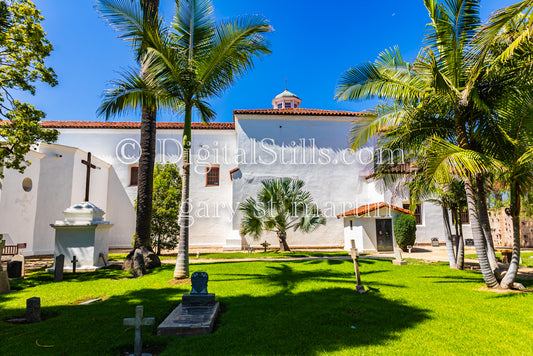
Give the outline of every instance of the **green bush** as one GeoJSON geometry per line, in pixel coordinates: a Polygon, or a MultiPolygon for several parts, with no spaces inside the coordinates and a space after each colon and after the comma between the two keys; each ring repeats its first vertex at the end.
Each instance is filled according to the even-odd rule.
{"type": "Polygon", "coordinates": [[[408,245],[414,245],[416,238],[416,218],[412,215],[399,215],[394,221],[394,234],[397,242],[400,248],[405,251],[408,245]]]}

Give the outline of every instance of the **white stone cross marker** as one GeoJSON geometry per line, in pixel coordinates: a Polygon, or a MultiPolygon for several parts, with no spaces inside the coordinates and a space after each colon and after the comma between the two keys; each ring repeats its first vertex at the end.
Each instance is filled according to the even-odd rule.
{"type": "Polygon", "coordinates": [[[355,241],[351,239],[351,256],[353,260],[354,264],[355,274],[357,283],[356,287],[356,291],[361,294],[367,293],[364,287],[361,283],[360,274],[357,259],[357,250],[355,246],[355,241]]]}
{"type": "Polygon", "coordinates": [[[136,308],[136,318],[126,318],[122,321],[124,326],[135,326],[134,356],[142,356],[142,326],[154,325],[156,319],[152,317],[143,319],[143,306],[139,304],[136,308]]]}

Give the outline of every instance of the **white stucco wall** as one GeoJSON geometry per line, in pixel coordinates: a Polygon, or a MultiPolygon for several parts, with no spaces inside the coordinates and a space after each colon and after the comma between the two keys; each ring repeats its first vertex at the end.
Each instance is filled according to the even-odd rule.
{"type": "Polygon", "coordinates": [[[10,169],[4,170],[4,177],[2,184],[0,199],[0,234],[4,234],[5,244],[11,245],[19,243],[26,243],[27,247],[24,251],[24,255],[32,255],[35,248],[33,240],[35,225],[35,217],[37,213],[37,203],[41,161],[46,156],[40,153],[31,151],[26,157],[31,163],[23,173],[10,169]],[[24,191],[22,183],[25,178],[32,179],[32,189],[28,192],[24,191]]]}
{"type": "MultiPolygon", "coordinates": [[[[336,215],[355,208],[362,204],[383,201],[383,194],[374,189],[374,183],[367,183],[364,177],[369,171],[368,165],[370,161],[360,152],[353,153],[348,149],[349,143],[348,135],[354,120],[352,117],[326,117],[259,115],[235,115],[235,121],[239,153],[242,162],[239,164],[240,174],[234,179],[233,192],[234,205],[240,203],[250,196],[255,196],[261,185],[261,181],[272,178],[289,177],[302,179],[305,183],[304,189],[311,193],[315,201],[327,217],[327,225],[319,227],[315,232],[307,234],[290,231],[287,238],[290,247],[338,247],[344,245],[343,224],[337,220],[336,215]]],[[[257,246],[264,240],[274,245],[279,244],[275,234],[265,234],[260,240],[254,241],[248,236],[247,241],[257,246]]],[[[241,215],[238,211],[233,222],[233,228],[238,231],[241,215]]]]}
{"type": "MultiPolygon", "coordinates": [[[[39,144],[39,151],[45,155],[41,162],[41,169],[37,209],[37,215],[34,223],[35,227],[34,241],[35,245],[34,254],[52,254],[54,250],[54,242],[55,230],[49,225],[58,220],[64,220],[63,211],[74,204],[83,201],[85,194],[85,188],[86,166],[80,162],[87,158],[87,153],[76,148],[55,144],[43,144],[39,144]]],[[[110,165],[96,156],[92,156],[92,162],[101,169],[91,169],[90,200],[99,207],[105,211],[107,207],[107,182],[109,174],[110,165]]]]}
{"type": "MultiPolygon", "coordinates": [[[[229,171],[236,167],[236,135],[234,130],[203,130],[193,130],[191,149],[191,161],[190,194],[192,221],[190,233],[190,247],[222,247],[230,234],[233,215],[232,200],[232,184],[229,171]],[[211,165],[220,167],[220,186],[206,186],[206,168],[211,165]]],[[[130,186],[130,168],[138,165],[140,133],[138,129],[90,129],[68,128],[60,130],[59,143],[67,145],[74,145],[99,157],[110,163],[113,167],[109,178],[107,218],[114,226],[110,233],[110,247],[130,247],[135,227],[134,201],[137,196],[137,186],[130,186]]],[[[183,130],[169,129],[159,129],[157,133],[156,162],[167,162],[176,163],[181,169],[182,163],[182,153],[181,144],[183,130]]]]}

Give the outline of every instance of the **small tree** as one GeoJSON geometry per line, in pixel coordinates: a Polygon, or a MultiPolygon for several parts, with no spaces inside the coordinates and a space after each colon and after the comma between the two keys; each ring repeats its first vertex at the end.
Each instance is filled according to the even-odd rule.
{"type": "Polygon", "coordinates": [[[300,230],[306,233],[312,232],[320,225],[325,225],[326,221],[321,212],[313,201],[311,194],[303,190],[304,182],[301,180],[296,180],[289,178],[280,178],[278,179],[266,180],[262,182],[262,187],[257,196],[257,201],[251,197],[244,202],[240,204],[239,208],[244,214],[241,224],[241,233],[244,235],[250,235],[255,239],[259,238],[263,231],[271,231],[276,233],[278,237],[280,245],[280,251],[290,251],[287,241],[287,231],[292,228],[295,231],[300,230]]]}
{"type": "Polygon", "coordinates": [[[0,178],[2,178],[2,167],[16,169],[22,172],[29,163],[25,158],[26,153],[30,150],[32,144],[38,141],[52,142],[57,139],[58,131],[41,129],[40,120],[45,117],[44,112],[36,109],[30,104],[21,102],[14,97],[17,91],[25,91],[34,95],[36,90],[34,83],[38,81],[54,86],[58,83],[53,68],[46,67],[44,63],[45,58],[49,56],[53,48],[40,24],[43,18],[32,2],[27,0],[0,0],[0,178]]]}
{"type": "Polygon", "coordinates": [[[416,238],[416,218],[412,215],[406,215],[399,215],[394,221],[394,234],[397,242],[400,248],[405,251],[408,245],[414,245],[416,238]]]}
{"type": "Polygon", "coordinates": [[[157,255],[161,255],[161,250],[166,249],[173,249],[178,245],[179,231],[179,210],[181,198],[181,190],[182,188],[181,179],[177,165],[168,163],[164,164],[156,163],[154,170],[153,193],[152,202],[153,206],[151,226],[152,226],[150,237],[151,239],[151,245],[156,251],[157,255]]]}

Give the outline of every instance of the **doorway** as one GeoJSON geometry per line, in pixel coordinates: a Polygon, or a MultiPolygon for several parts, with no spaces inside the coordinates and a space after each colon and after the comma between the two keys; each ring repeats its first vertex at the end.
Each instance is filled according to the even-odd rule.
{"type": "Polygon", "coordinates": [[[393,242],[392,237],[393,239],[392,228],[392,219],[376,219],[376,226],[377,248],[378,251],[393,251],[393,242]]]}

